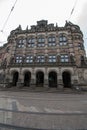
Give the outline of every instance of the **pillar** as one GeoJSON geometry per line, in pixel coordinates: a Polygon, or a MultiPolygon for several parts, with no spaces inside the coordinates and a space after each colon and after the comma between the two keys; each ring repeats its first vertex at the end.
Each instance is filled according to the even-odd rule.
{"type": "Polygon", "coordinates": [[[36,86],[36,75],[34,70],[33,68],[31,75],[31,79],[30,86],[31,88],[35,88],[36,86]]]}
{"type": "Polygon", "coordinates": [[[45,69],[44,78],[44,86],[45,88],[49,88],[49,84],[48,77],[47,68],[45,69]]]}
{"type": "Polygon", "coordinates": [[[23,87],[24,81],[22,71],[21,67],[20,69],[18,78],[17,87],[19,88],[23,87]]]}
{"type": "Polygon", "coordinates": [[[58,76],[58,87],[56,88],[60,89],[63,89],[63,83],[62,76],[58,76]]]}
{"type": "Polygon", "coordinates": [[[46,73],[44,76],[44,86],[45,88],[49,88],[48,77],[48,75],[46,73]]]}

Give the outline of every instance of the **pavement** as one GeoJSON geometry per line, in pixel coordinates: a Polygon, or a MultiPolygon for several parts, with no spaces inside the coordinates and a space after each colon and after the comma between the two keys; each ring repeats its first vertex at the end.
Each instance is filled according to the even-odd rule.
{"type": "Polygon", "coordinates": [[[87,128],[87,94],[85,93],[60,93],[58,92],[54,93],[50,92],[51,93],[43,92],[38,92],[20,91],[22,92],[16,91],[17,92],[11,91],[0,91],[0,123],[5,124],[22,127],[27,128],[47,129],[52,130],[78,130],[86,130],[87,128]]]}

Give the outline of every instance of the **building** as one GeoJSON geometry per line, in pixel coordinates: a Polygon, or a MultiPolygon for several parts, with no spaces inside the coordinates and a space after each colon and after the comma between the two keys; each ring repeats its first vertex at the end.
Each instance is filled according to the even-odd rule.
{"type": "Polygon", "coordinates": [[[59,89],[68,88],[75,88],[78,86],[82,88],[85,87],[86,89],[87,85],[87,72],[86,55],[84,47],[83,35],[80,29],[80,27],[70,22],[66,22],[64,27],[58,27],[58,25],[50,24],[49,25],[47,20],[40,20],[42,21],[37,21],[37,25],[33,25],[30,29],[26,28],[26,30],[22,30],[21,26],[19,24],[19,27],[12,31],[11,32],[8,38],[8,42],[0,48],[0,82],[1,86],[8,87],[26,87],[24,86],[31,87],[45,87],[50,88],[54,87],[59,89]]]}

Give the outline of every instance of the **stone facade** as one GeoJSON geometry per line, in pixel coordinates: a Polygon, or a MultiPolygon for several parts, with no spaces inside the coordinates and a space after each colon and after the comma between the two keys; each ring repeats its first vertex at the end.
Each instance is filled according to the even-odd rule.
{"type": "Polygon", "coordinates": [[[83,35],[81,31],[79,26],[75,25],[70,22],[66,22],[64,27],[58,27],[58,25],[54,26],[54,24],[48,24],[48,20],[42,20],[37,22],[37,25],[33,25],[30,29],[26,28],[26,30],[22,30],[21,26],[19,24],[19,27],[12,31],[11,32],[8,38],[8,42],[0,48],[0,82],[1,86],[6,87],[39,87],[47,87],[45,88],[55,87],[59,89],[63,89],[65,87],[72,88],[76,88],[77,86],[83,88],[83,87],[87,88],[87,72],[86,55],[84,47],[83,35]]]}

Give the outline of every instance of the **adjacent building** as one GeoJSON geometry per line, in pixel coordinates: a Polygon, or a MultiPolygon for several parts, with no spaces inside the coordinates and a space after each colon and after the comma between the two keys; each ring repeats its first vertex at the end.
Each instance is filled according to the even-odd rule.
{"type": "Polygon", "coordinates": [[[72,23],[66,21],[64,27],[60,27],[56,24],[55,26],[52,22],[52,24],[48,24],[48,20],[40,20],[42,21],[37,21],[37,25],[32,25],[30,29],[26,28],[26,30],[22,30],[21,26],[19,24],[19,27],[14,30],[12,30],[8,38],[7,43],[2,46],[4,47],[0,47],[0,82],[1,86],[6,87],[39,87],[54,88],[54,87],[59,89],[68,88],[76,88],[77,86],[83,88],[83,87],[87,88],[87,73],[86,54],[84,46],[83,35],[83,34],[79,26],[72,23]]]}

